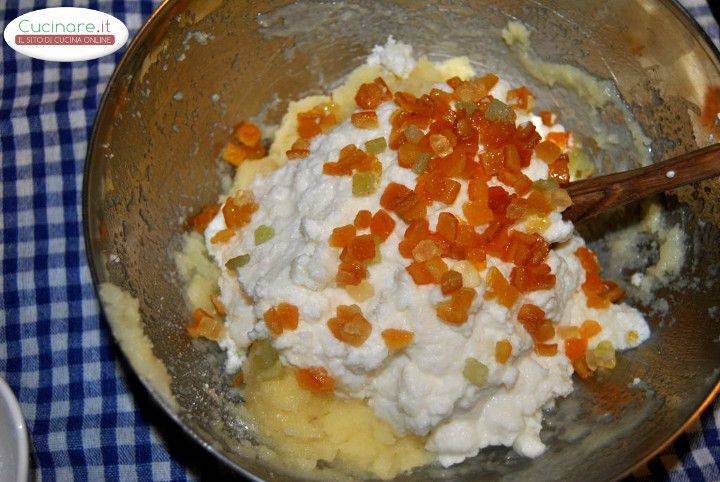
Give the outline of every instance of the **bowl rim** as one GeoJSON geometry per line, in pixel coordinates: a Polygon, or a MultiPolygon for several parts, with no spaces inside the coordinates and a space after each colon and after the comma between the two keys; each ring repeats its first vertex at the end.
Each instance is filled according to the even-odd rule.
{"type": "MultiPolygon", "coordinates": [[[[124,67],[137,52],[147,37],[151,35],[154,25],[162,19],[172,14],[174,7],[181,7],[187,0],[162,0],[132,38],[109,78],[98,106],[93,123],[91,135],[87,147],[83,169],[82,196],[81,202],[84,244],[86,261],[90,272],[94,291],[102,313],[106,317],[105,307],[100,300],[99,291],[100,277],[93,262],[93,253],[89,223],[90,209],[89,201],[90,173],[93,156],[99,142],[100,118],[107,108],[111,94],[124,67]]],[[[253,481],[264,482],[264,480],[232,460],[220,450],[209,443],[182,421],[179,415],[168,405],[160,394],[142,377],[137,377],[156,405],[188,436],[228,467],[253,481]]],[[[636,462],[618,474],[615,480],[619,480],[629,476],[663,451],[693,424],[716,398],[720,392],[720,375],[719,373],[712,388],[695,410],[668,438],[644,455],[636,462]]],[[[666,6],[671,13],[692,32],[696,34],[698,42],[715,62],[720,73],[720,50],[699,23],[682,5],[679,0],[656,0],[666,6]]],[[[114,343],[127,362],[128,358],[123,348],[113,336],[114,343]]]]}
{"type": "Polygon", "coordinates": [[[17,465],[15,474],[17,482],[24,482],[29,480],[30,443],[26,425],[19,402],[11,388],[4,379],[0,376],[0,399],[8,410],[8,416],[12,423],[12,435],[16,443],[15,451],[15,455],[17,459],[17,465]]]}

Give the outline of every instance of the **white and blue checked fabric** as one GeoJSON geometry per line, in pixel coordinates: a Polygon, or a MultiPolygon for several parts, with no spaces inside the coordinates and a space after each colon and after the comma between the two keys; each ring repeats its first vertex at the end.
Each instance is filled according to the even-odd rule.
{"type": "MultiPolygon", "coordinates": [[[[81,188],[85,152],[99,101],[114,67],[122,52],[94,61],[64,64],[34,60],[17,54],[4,43],[0,57],[0,132],[1,154],[0,187],[1,271],[0,278],[0,372],[18,396],[31,434],[35,478],[43,480],[189,480],[206,473],[211,464],[200,448],[189,443],[152,403],[119,356],[98,307],[85,258],[81,217],[81,188]]],[[[720,480],[720,403],[715,403],[688,432],[638,474],[640,478],[679,480],[720,480]]],[[[107,12],[123,21],[133,35],[157,5],[157,0],[90,0],[82,1],[6,0],[0,3],[0,21],[3,27],[15,17],[32,10],[54,6],[83,6],[107,12]]],[[[718,45],[719,28],[704,0],[683,0],[686,7],[718,45]]]]}

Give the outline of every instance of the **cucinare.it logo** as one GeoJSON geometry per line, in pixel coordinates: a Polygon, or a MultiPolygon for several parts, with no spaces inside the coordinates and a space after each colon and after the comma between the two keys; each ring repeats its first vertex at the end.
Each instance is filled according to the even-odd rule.
{"type": "Polygon", "coordinates": [[[66,62],[88,60],[98,58],[114,52],[123,46],[128,38],[128,29],[121,21],[108,14],[90,9],[70,7],[59,7],[38,10],[24,14],[10,22],[5,29],[3,35],[7,44],[17,52],[37,59],[66,62]]]}

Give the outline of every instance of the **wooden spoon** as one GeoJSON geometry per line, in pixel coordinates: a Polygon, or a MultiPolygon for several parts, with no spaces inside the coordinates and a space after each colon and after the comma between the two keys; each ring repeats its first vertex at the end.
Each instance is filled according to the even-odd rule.
{"type": "Polygon", "coordinates": [[[637,169],[579,180],[568,184],[565,188],[574,203],[562,213],[564,219],[577,222],[614,208],[649,196],[695,182],[720,175],[720,144],[715,144],[661,162],[637,169]]]}

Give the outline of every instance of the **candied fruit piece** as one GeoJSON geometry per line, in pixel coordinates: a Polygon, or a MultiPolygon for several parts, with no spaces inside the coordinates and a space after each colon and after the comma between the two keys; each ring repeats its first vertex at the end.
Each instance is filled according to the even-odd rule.
{"type": "Polygon", "coordinates": [[[398,163],[401,167],[408,168],[412,168],[415,163],[418,159],[421,153],[421,151],[419,147],[413,144],[402,144],[398,149],[398,163]]]}
{"type": "Polygon", "coordinates": [[[570,134],[569,132],[551,132],[546,135],[546,140],[554,143],[561,148],[565,148],[569,142],[570,134]]]}
{"type": "Polygon", "coordinates": [[[549,344],[544,344],[540,343],[535,345],[535,351],[538,355],[543,356],[556,356],[558,349],[557,343],[549,344]]]}
{"type": "Polygon", "coordinates": [[[568,358],[571,362],[584,358],[586,353],[587,345],[587,339],[583,338],[568,338],[564,340],[564,347],[565,353],[568,358]]]}
{"type": "Polygon", "coordinates": [[[599,334],[602,330],[601,325],[597,321],[593,320],[585,320],[579,328],[579,332],[581,337],[587,339],[591,338],[599,334]]]}
{"type": "Polygon", "coordinates": [[[418,262],[414,262],[406,267],[407,272],[409,273],[416,285],[422,285],[431,284],[434,282],[434,278],[432,274],[428,269],[425,263],[418,262]]]}
{"type": "Polygon", "coordinates": [[[554,114],[550,111],[539,111],[538,114],[542,121],[543,125],[548,126],[548,127],[553,125],[554,123],[555,118],[554,114]]]}
{"type": "Polygon", "coordinates": [[[556,276],[552,274],[550,267],[546,264],[534,264],[536,265],[516,266],[512,269],[510,278],[512,285],[521,293],[551,289],[555,286],[556,280],[556,276]]]}
{"type": "Polygon", "coordinates": [[[232,196],[229,196],[222,208],[223,215],[227,228],[232,230],[240,228],[249,223],[253,213],[258,210],[258,205],[253,201],[251,197],[244,194],[242,194],[239,200],[232,196]]]}
{"type": "Polygon", "coordinates": [[[378,127],[378,121],[377,114],[373,111],[366,111],[368,110],[354,113],[351,116],[351,123],[356,127],[360,129],[374,129],[378,127]]]}
{"type": "Polygon", "coordinates": [[[429,153],[424,152],[420,152],[417,156],[413,165],[411,169],[414,173],[419,175],[426,171],[430,161],[431,157],[429,153]]]}
{"type": "Polygon", "coordinates": [[[496,342],[495,351],[495,357],[497,362],[501,364],[506,364],[512,353],[512,345],[509,340],[503,339],[496,342]]]}
{"type": "Polygon", "coordinates": [[[349,286],[357,286],[368,276],[367,269],[362,263],[350,260],[352,261],[341,261],[336,274],[336,283],[340,286],[348,287],[349,286]]]}
{"type": "Polygon", "coordinates": [[[229,229],[226,229],[219,231],[212,236],[210,240],[211,244],[225,243],[231,239],[235,234],[233,230],[229,229]]]}
{"type": "Polygon", "coordinates": [[[369,337],[372,330],[372,326],[362,314],[360,308],[356,305],[338,305],[336,312],[336,316],[327,321],[327,325],[335,338],[342,342],[355,347],[361,346],[369,337]]]}
{"type": "Polygon", "coordinates": [[[354,237],[347,245],[347,251],[349,258],[358,261],[365,261],[372,260],[376,255],[376,250],[377,248],[374,240],[372,234],[362,234],[354,237]]]}
{"type": "Polygon", "coordinates": [[[399,329],[391,329],[382,330],[381,335],[385,343],[387,348],[391,351],[404,349],[412,343],[414,337],[414,333],[410,331],[399,329]]]}
{"type": "Polygon", "coordinates": [[[512,307],[519,295],[518,291],[508,282],[497,267],[491,267],[488,271],[486,279],[486,284],[488,289],[485,294],[485,299],[495,299],[499,304],[508,308],[512,307]]]}
{"type": "Polygon", "coordinates": [[[385,137],[379,137],[370,140],[364,143],[365,149],[368,154],[373,155],[377,155],[383,152],[387,149],[387,143],[385,137]]]}
{"type": "Polygon", "coordinates": [[[532,188],[532,182],[526,175],[521,172],[516,172],[506,169],[501,169],[497,174],[498,179],[503,183],[515,190],[518,195],[524,195],[532,188]]]}
{"type": "Polygon", "coordinates": [[[336,123],[335,108],[334,104],[330,103],[325,103],[314,107],[308,111],[297,114],[297,132],[300,137],[308,139],[316,136],[336,123]]]}
{"type": "MultiPolygon", "coordinates": [[[[569,158],[567,154],[562,154],[549,165],[549,177],[554,180],[556,180],[560,185],[564,185],[570,182],[569,167],[569,158]]],[[[567,203],[566,207],[572,204],[568,195],[567,199],[567,203]]]]}
{"type": "Polygon", "coordinates": [[[535,155],[542,161],[549,165],[560,156],[562,152],[560,148],[556,143],[549,141],[542,141],[535,146],[535,155]]]}
{"type": "Polygon", "coordinates": [[[210,205],[204,206],[200,212],[188,220],[188,227],[193,230],[201,234],[204,232],[209,224],[214,218],[220,210],[220,204],[212,204],[210,205]]]}
{"type": "Polygon", "coordinates": [[[335,381],[333,378],[324,367],[304,367],[306,368],[301,368],[296,371],[296,380],[300,388],[316,393],[331,392],[334,390],[335,381]]]}
{"type": "Polygon", "coordinates": [[[232,258],[226,261],[225,265],[228,270],[236,270],[244,266],[249,262],[250,258],[250,254],[244,254],[232,258]]]}
{"type": "Polygon", "coordinates": [[[534,98],[529,89],[525,86],[521,86],[521,87],[509,90],[506,95],[506,99],[509,104],[516,109],[528,111],[532,109],[534,102],[534,98]]]}
{"type": "Polygon", "coordinates": [[[401,184],[390,182],[388,185],[382,195],[380,201],[382,207],[390,211],[395,211],[399,206],[402,200],[412,194],[412,190],[401,184]]]}
{"type": "Polygon", "coordinates": [[[473,357],[468,357],[465,361],[462,373],[465,379],[472,384],[479,387],[485,386],[489,375],[489,371],[488,367],[473,357]]]}
{"type": "Polygon", "coordinates": [[[453,269],[461,274],[462,278],[462,285],[470,288],[474,288],[480,285],[482,281],[480,274],[478,270],[471,261],[466,260],[462,260],[454,265],[453,269]]]}
{"type": "Polygon", "coordinates": [[[356,229],[354,225],[346,225],[333,229],[333,230],[329,240],[329,246],[337,248],[345,248],[356,235],[356,229]]]}
{"type": "Polygon", "coordinates": [[[395,222],[391,216],[386,211],[379,209],[372,217],[370,223],[370,230],[371,234],[378,237],[382,241],[386,240],[395,228],[395,222]]]}
{"type": "Polygon", "coordinates": [[[630,344],[634,344],[638,341],[639,337],[638,333],[633,330],[629,330],[631,331],[628,331],[625,338],[627,343],[630,344]]]}
{"type": "Polygon", "coordinates": [[[581,338],[580,330],[575,326],[558,326],[556,330],[559,337],[564,340],[570,338],[581,338]]]}
{"type": "Polygon", "coordinates": [[[237,140],[244,145],[250,147],[254,146],[259,143],[261,136],[261,131],[255,124],[244,121],[237,125],[234,131],[234,135],[237,140]]]}
{"type": "Polygon", "coordinates": [[[353,196],[359,197],[368,196],[374,193],[377,189],[379,181],[379,177],[375,172],[369,171],[362,171],[354,174],[352,178],[352,190],[353,196]]]}
{"type": "Polygon", "coordinates": [[[199,308],[194,311],[193,315],[194,321],[187,326],[186,329],[189,335],[194,338],[202,337],[214,341],[218,341],[223,336],[225,329],[224,324],[221,320],[211,316],[205,311],[199,308]]]}
{"type": "Polygon", "coordinates": [[[268,241],[274,237],[274,230],[272,227],[265,225],[259,225],[254,232],[254,241],[256,245],[264,243],[268,241]]]}
{"type": "Polygon", "coordinates": [[[489,223],[493,221],[494,217],[494,212],[488,208],[487,203],[483,203],[478,201],[469,201],[464,203],[462,207],[465,218],[470,225],[475,226],[481,226],[489,223]]]}
{"type": "Polygon", "coordinates": [[[367,210],[359,210],[354,219],[353,225],[358,229],[365,229],[370,227],[372,216],[371,212],[367,210]]]}
{"type": "Polygon", "coordinates": [[[458,233],[459,222],[456,216],[449,212],[441,212],[439,215],[435,231],[448,241],[454,242],[458,233]]]}
{"type": "Polygon", "coordinates": [[[440,282],[441,292],[446,295],[453,293],[459,290],[463,285],[463,279],[462,275],[458,272],[453,270],[447,270],[442,276],[440,282]]]}
{"type": "Polygon", "coordinates": [[[276,336],[280,335],[286,330],[291,331],[297,329],[299,318],[299,311],[296,306],[286,302],[282,302],[277,305],[265,311],[264,316],[265,323],[270,333],[276,336]]]}
{"type": "Polygon", "coordinates": [[[414,259],[419,262],[423,262],[435,257],[440,256],[441,252],[438,246],[432,240],[428,239],[424,239],[419,242],[412,251],[414,259]]]}
{"type": "Polygon", "coordinates": [[[616,363],[615,350],[613,345],[610,341],[604,340],[599,343],[594,349],[587,351],[585,360],[591,369],[604,368],[611,369],[615,367],[616,363]]]}
{"type": "Polygon", "coordinates": [[[244,382],[244,375],[242,371],[243,370],[239,370],[233,377],[231,381],[231,385],[236,388],[241,387],[244,382]]]}
{"type": "Polygon", "coordinates": [[[435,154],[440,157],[444,157],[447,156],[453,152],[453,147],[450,140],[445,136],[441,134],[433,134],[429,136],[429,142],[432,149],[435,154]]]}
{"type": "Polygon", "coordinates": [[[421,140],[424,135],[423,131],[419,127],[414,124],[409,124],[405,129],[404,133],[407,140],[416,145],[421,140]]]}
{"type": "Polygon", "coordinates": [[[244,161],[248,158],[248,153],[244,146],[236,145],[238,144],[229,143],[224,148],[221,156],[223,160],[236,167],[237,167],[244,161]]]}
{"type": "Polygon", "coordinates": [[[355,285],[350,284],[343,286],[346,291],[355,301],[360,302],[366,301],[374,296],[374,289],[372,284],[367,280],[362,280],[359,284],[355,285]]]}
{"type": "Polygon", "coordinates": [[[516,118],[515,113],[510,106],[497,99],[493,98],[485,110],[484,116],[487,121],[498,123],[514,123],[516,118]]]}
{"type": "Polygon", "coordinates": [[[293,160],[300,159],[307,157],[309,154],[309,150],[307,149],[291,149],[286,151],[286,155],[289,160],[293,160]]]}
{"type": "Polygon", "coordinates": [[[443,261],[441,257],[437,256],[425,261],[425,264],[432,277],[435,282],[440,282],[442,276],[448,269],[447,264],[443,261]]]}
{"type": "Polygon", "coordinates": [[[355,101],[358,107],[365,109],[376,109],[382,101],[383,94],[381,86],[374,82],[372,83],[365,83],[360,86],[355,96],[355,101]]]}
{"type": "Polygon", "coordinates": [[[591,250],[586,247],[579,247],[575,252],[576,257],[578,257],[584,270],[589,273],[599,273],[600,269],[595,254],[591,250]]]}

